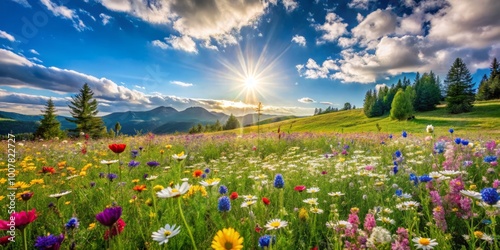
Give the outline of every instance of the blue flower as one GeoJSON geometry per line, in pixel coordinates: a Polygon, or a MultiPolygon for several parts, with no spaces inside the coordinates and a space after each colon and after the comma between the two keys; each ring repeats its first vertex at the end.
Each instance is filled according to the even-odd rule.
{"type": "Polygon", "coordinates": [[[137,157],[139,152],[136,150],[131,150],[131,157],[133,158],[137,157]]]}
{"type": "Polygon", "coordinates": [[[226,186],[222,185],[219,187],[219,193],[222,194],[222,195],[227,193],[228,192],[228,188],[226,186]]]}
{"type": "Polygon", "coordinates": [[[445,149],[445,143],[444,141],[440,141],[436,143],[435,142],[434,148],[434,152],[438,153],[439,154],[443,153],[445,149]]]}
{"type": "Polygon", "coordinates": [[[454,142],[457,144],[460,144],[461,142],[461,138],[457,138],[459,137],[455,138],[454,142]]]}
{"type": "Polygon", "coordinates": [[[151,167],[156,167],[160,165],[160,163],[156,161],[149,161],[151,162],[147,162],[147,165],[151,167]]]}
{"type": "Polygon", "coordinates": [[[417,185],[419,181],[418,177],[414,174],[412,173],[411,172],[409,180],[414,182],[414,185],[417,185]]]}
{"type": "Polygon", "coordinates": [[[264,235],[259,238],[258,243],[259,247],[263,248],[271,246],[269,245],[271,244],[275,244],[276,240],[275,236],[265,235],[264,235]]]}
{"type": "Polygon", "coordinates": [[[136,167],[141,163],[133,160],[131,160],[128,164],[129,167],[132,168],[136,167]]]}
{"type": "Polygon", "coordinates": [[[201,178],[204,179],[208,176],[204,173],[204,174],[201,175],[201,178]]]}
{"type": "Polygon", "coordinates": [[[71,218],[65,225],[65,226],[67,229],[71,229],[78,228],[79,226],[79,222],[77,218],[75,217],[71,218]]]}
{"type": "Polygon", "coordinates": [[[497,203],[500,199],[500,197],[495,188],[485,188],[481,190],[481,197],[484,202],[490,205],[493,205],[497,203]]]}
{"type": "Polygon", "coordinates": [[[398,158],[402,156],[402,154],[400,150],[398,150],[395,152],[395,156],[398,158]]]}
{"type": "Polygon", "coordinates": [[[408,132],[404,131],[403,130],[402,135],[405,139],[407,137],[407,133],[408,132]]]}
{"type": "Polygon", "coordinates": [[[117,175],[113,173],[109,173],[107,176],[107,178],[111,181],[112,181],[117,178],[117,175]]]}
{"type": "Polygon", "coordinates": [[[397,189],[395,193],[397,195],[395,196],[401,197],[403,193],[402,189],[397,189]]]}
{"type": "Polygon", "coordinates": [[[208,174],[209,172],[210,174],[210,169],[208,168],[207,168],[203,171],[208,174]]]}
{"type": "Polygon", "coordinates": [[[486,157],[485,156],[483,160],[485,163],[489,163],[497,161],[497,156],[487,156],[486,157]]]}
{"type": "Polygon", "coordinates": [[[227,196],[223,196],[218,199],[218,210],[221,212],[225,212],[230,211],[231,207],[230,199],[227,196]]]}
{"type": "Polygon", "coordinates": [[[464,139],[462,139],[461,143],[462,145],[467,146],[469,143],[469,141],[464,139]]]}
{"type": "Polygon", "coordinates": [[[449,131],[450,134],[453,134],[454,133],[454,129],[452,128],[450,128],[449,131]]]}
{"type": "Polygon", "coordinates": [[[281,174],[277,174],[275,177],[274,182],[274,187],[277,188],[283,188],[285,183],[282,175],[281,174]]]}
{"type": "Polygon", "coordinates": [[[38,249],[40,250],[53,249],[59,249],[61,244],[64,239],[64,235],[62,234],[58,236],[51,235],[45,236],[41,236],[37,237],[36,241],[34,246],[38,249]]]}
{"type": "Polygon", "coordinates": [[[396,173],[400,170],[398,170],[398,166],[396,164],[393,168],[393,170],[394,174],[398,174],[396,173]]]}
{"type": "Polygon", "coordinates": [[[423,175],[419,177],[419,181],[422,182],[428,182],[433,180],[433,178],[428,175],[423,175]]]}
{"type": "Polygon", "coordinates": [[[392,139],[393,137],[392,133],[391,135],[390,133],[389,138],[392,139]]]}

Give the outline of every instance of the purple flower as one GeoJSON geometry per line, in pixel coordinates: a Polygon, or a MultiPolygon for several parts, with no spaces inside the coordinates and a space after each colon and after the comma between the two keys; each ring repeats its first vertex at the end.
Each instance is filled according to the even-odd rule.
{"type": "Polygon", "coordinates": [[[90,182],[90,187],[94,187],[96,184],[95,182],[90,182]]]}
{"type": "Polygon", "coordinates": [[[210,169],[208,168],[207,168],[203,171],[208,174],[209,172],[210,174],[210,169]]]}
{"type": "Polygon", "coordinates": [[[160,163],[156,161],[149,161],[151,162],[147,162],[147,165],[151,167],[156,167],[160,165],[160,163]]]}
{"type": "Polygon", "coordinates": [[[105,210],[95,216],[97,217],[96,218],[101,224],[105,226],[112,227],[121,216],[122,214],[122,208],[119,206],[115,206],[117,207],[112,207],[104,209],[105,210]]]}
{"type": "Polygon", "coordinates": [[[57,250],[59,249],[61,244],[64,239],[64,234],[60,234],[59,236],[50,235],[46,236],[41,236],[37,237],[36,241],[34,246],[38,249],[41,250],[57,250]]]}
{"type": "Polygon", "coordinates": [[[131,150],[131,156],[132,158],[136,158],[137,157],[139,152],[136,150],[131,150]]]}
{"type": "Polygon", "coordinates": [[[131,160],[128,164],[129,167],[132,168],[136,167],[141,163],[133,160],[131,160]]]}
{"type": "Polygon", "coordinates": [[[109,173],[107,176],[107,178],[110,180],[108,181],[112,181],[117,178],[117,175],[113,173],[109,173]]]}

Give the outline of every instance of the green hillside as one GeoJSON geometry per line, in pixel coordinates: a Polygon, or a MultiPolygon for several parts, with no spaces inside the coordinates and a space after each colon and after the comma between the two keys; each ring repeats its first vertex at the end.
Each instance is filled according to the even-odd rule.
{"type": "MultiPolygon", "coordinates": [[[[416,113],[414,120],[401,122],[389,119],[388,115],[374,118],[367,118],[364,114],[362,109],[342,111],[321,115],[288,120],[259,126],[262,132],[276,132],[280,126],[282,131],[287,132],[377,132],[377,122],[381,128],[381,132],[392,133],[398,133],[404,130],[415,133],[419,133],[424,132],[426,126],[432,124],[435,128],[436,133],[447,133],[449,128],[453,128],[458,131],[477,132],[487,131],[489,133],[500,134],[500,100],[493,101],[477,102],[474,107],[473,112],[454,115],[447,113],[444,107],[440,107],[436,110],[427,112],[416,113]]],[[[244,133],[257,131],[257,126],[247,127],[242,129],[244,133]]]]}

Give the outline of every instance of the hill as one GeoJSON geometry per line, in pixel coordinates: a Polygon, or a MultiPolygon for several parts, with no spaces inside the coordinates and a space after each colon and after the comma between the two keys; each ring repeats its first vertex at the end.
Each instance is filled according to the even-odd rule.
{"type": "MultiPolygon", "coordinates": [[[[448,114],[444,107],[439,107],[433,111],[416,113],[414,120],[401,122],[392,120],[386,115],[381,117],[371,118],[367,118],[364,114],[362,109],[342,111],[309,117],[293,119],[268,124],[260,125],[261,132],[276,132],[280,126],[282,132],[362,132],[377,131],[377,122],[381,128],[381,132],[392,133],[399,133],[403,130],[414,133],[420,133],[425,132],[425,127],[430,124],[434,126],[436,132],[442,134],[447,132],[449,128],[453,128],[457,131],[474,132],[488,131],[488,133],[493,133],[500,134],[500,100],[493,101],[477,102],[476,101],[473,112],[454,115],[448,114]]],[[[244,127],[240,132],[246,133],[257,131],[257,126],[244,127]]]]}

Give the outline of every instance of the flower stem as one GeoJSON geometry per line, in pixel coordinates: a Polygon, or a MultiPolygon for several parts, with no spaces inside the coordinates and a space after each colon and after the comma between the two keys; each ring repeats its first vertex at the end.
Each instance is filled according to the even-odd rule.
{"type": "Polygon", "coordinates": [[[23,231],[24,248],[26,250],[28,250],[27,241],[26,232],[26,228],[24,228],[23,231]]]}
{"type": "Polygon", "coordinates": [[[197,250],[196,244],[194,240],[193,236],[189,227],[189,225],[188,225],[184,215],[183,212],[181,204],[181,198],[179,197],[177,198],[178,202],[178,205],[180,214],[183,221],[185,225],[189,235],[194,249],[197,250]]]}

